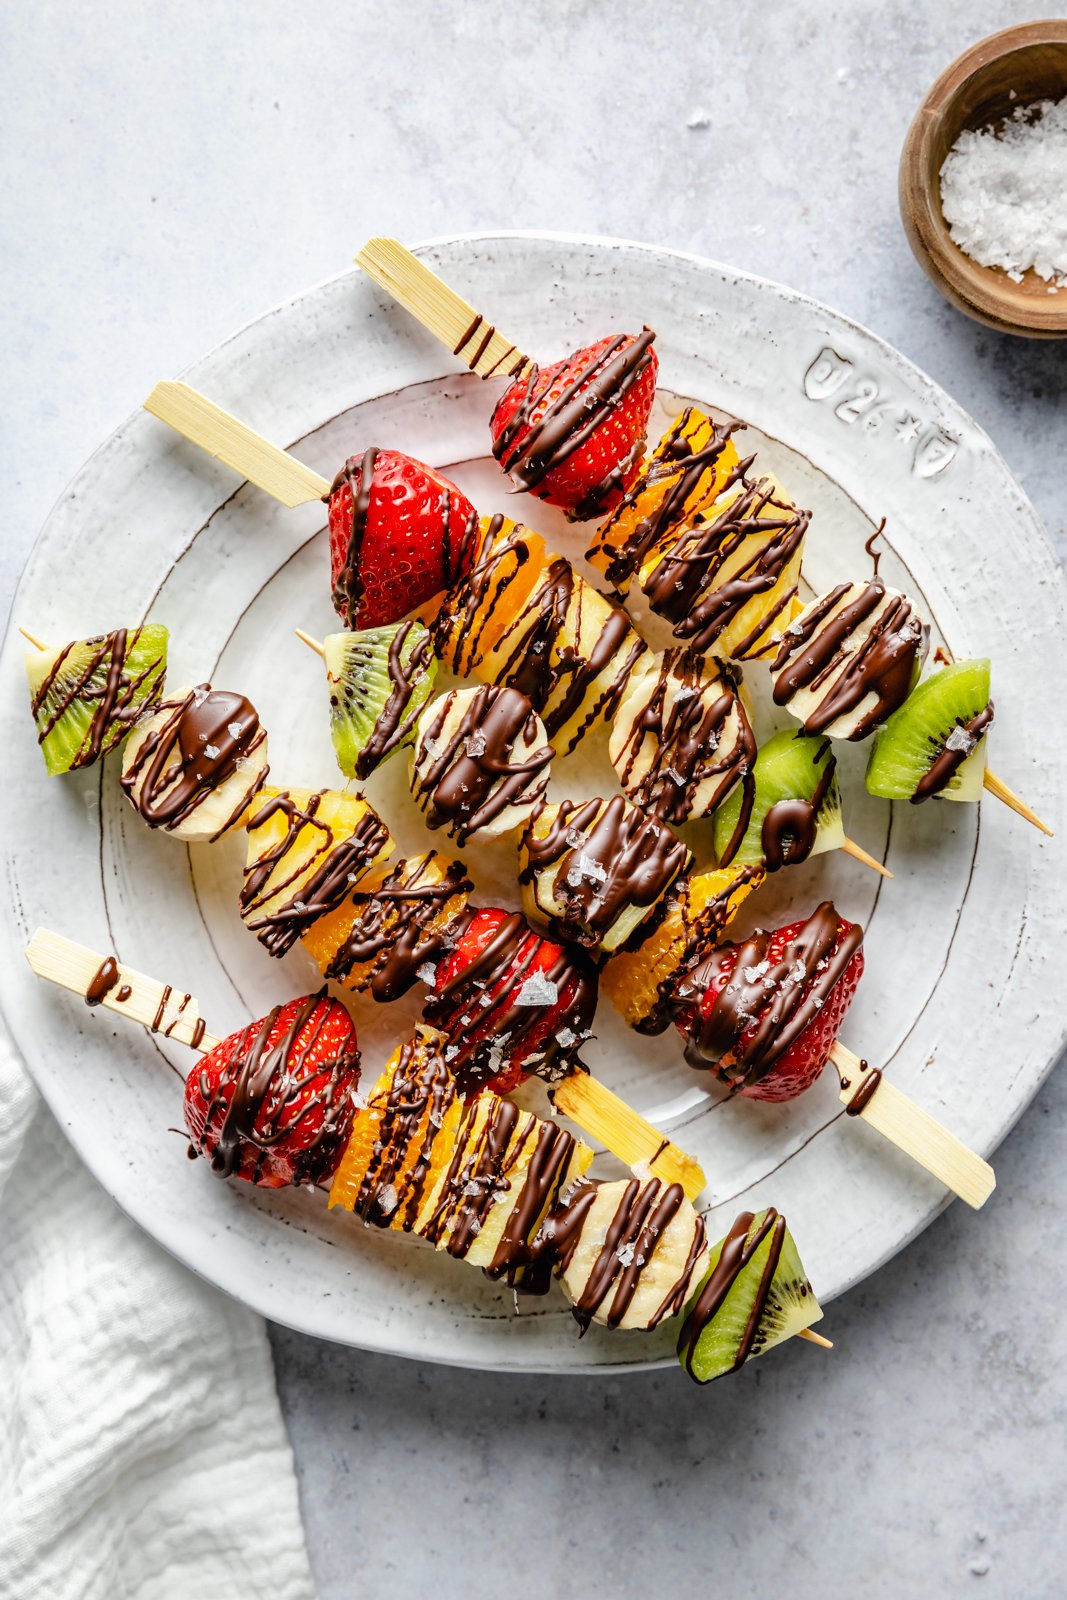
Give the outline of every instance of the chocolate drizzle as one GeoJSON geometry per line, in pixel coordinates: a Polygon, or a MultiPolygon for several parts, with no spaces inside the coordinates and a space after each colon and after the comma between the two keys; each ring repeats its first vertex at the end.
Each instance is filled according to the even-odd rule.
{"type": "Polygon", "coordinates": [[[616,590],[626,585],[655,547],[690,512],[706,490],[709,473],[713,484],[716,464],[733,433],[743,426],[739,423],[713,424],[709,440],[695,451],[687,435],[701,428],[705,420],[690,407],[678,418],[637,481],[631,486],[589,552],[590,558],[605,553],[604,577],[616,590]],[[630,519],[641,497],[662,488],[649,514],[639,519],[622,544],[611,547],[612,524],[630,519]]]}
{"type": "MultiPolygon", "coordinates": [[[[740,480],[742,490],[716,515],[717,500],[706,514],[697,514],[691,527],[683,527],[667,541],[642,585],[651,609],[674,624],[674,635],[706,652],[736,620],[752,599],[778,589],[790,563],[801,549],[811,515],[776,497],[771,479],[749,482],[744,476],[755,458],[751,457],[737,465],[724,488],[740,480]],[[747,540],[751,547],[736,560],[747,540]]],[[[752,652],[773,622],[790,606],[797,592],[795,584],[780,592],[760,615],[753,630],[730,649],[731,657],[743,659],[752,652]]]]}
{"type": "Polygon", "coordinates": [[[411,861],[403,860],[372,890],[352,894],[356,917],[325,970],[325,976],[347,982],[356,968],[366,969],[361,983],[377,1002],[391,1001],[408,991],[416,979],[420,967],[435,960],[454,940],[455,930],[447,914],[450,901],[461,903],[474,888],[460,861],[444,862],[434,851],[411,861]]]}
{"type": "Polygon", "coordinates": [[[743,1212],[737,1218],[723,1241],[718,1258],[694,1302],[680,1330],[678,1350],[683,1366],[690,1376],[694,1376],[693,1360],[702,1334],[722,1308],[729,1294],[770,1233],[771,1245],[745,1325],[738,1340],[732,1370],[737,1370],[749,1357],[760,1353],[759,1328],[765,1312],[785,1240],[786,1220],[773,1208],[768,1208],[758,1228],[750,1234],[756,1219],[752,1212],[743,1212]]]}
{"type": "MultiPolygon", "coordinates": [[[[459,589],[453,593],[432,624],[437,649],[459,677],[475,675],[491,645],[485,634],[491,629],[498,603],[534,559],[534,553],[522,524],[514,525],[506,536],[502,536],[506,518],[497,513],[488,522],[477,546],[477,559],[459,589]]],[[[469,537],[472,547],[479,523],[469,537]]],[[[493,627],[490,638],[495,640],[496,632],[493,627]]]]}
{"type": "MultiPolygon", "coordinates": [[[[600,1250],[572,1307],[574,1317],[584,1331],[596,1315],[611,1329],[620,1326],[635,1297],[644,1270],[649,1265],[665,1232],[686,1201],[680,1184],[663,1185],[657,1178],[642,1182],[635,1178],[625,1184],[620,1200],[606,1229],[600,1250]]],[[[642,1324],[653,1329],[664,1317],[680,1312],[695,1264],[703,1252],[705,1240],[703,1220],[696,1215],[693,1239],[684,1269],[650,1319],[642,1324]]]]}
{"type": "Polygon", "coordinates": [[[452,690],[426,709],[420,721],[411,781],[414,798],[426,814],[429,828],[445,826],[461,845],[480,829],[498,821],[509,807],[533,806],[546,790],[553,747],[537,744],[541,726],[527,698],[516,690],[488,685],[474,689],[452,690]]]}
{"type": "Polygon", "coordinates": [[[856,924],[845,924],[830,901],[820,904],[774,961],[767,954],[774,935],[759,929],[740,945],[721,945],[685,979],[685,988],[698,996],[697,1012],[690,1024],[685,1058],[694,1068],[711,1068],[717,1078],[739,1091],[757,1085],[817,1018],[863,942],[863,929],[856,924]]]}
{"type": "Polygon", "coordinates": [[[440,1053],[419,1034],[403,1046],[388,1089],[373,1145],[352,1208],[365,1222],[381,1227],[400,1225],[410,1232],[417,1220],[430,1170],[434,1143],[456,1094],[453,1078],[440,1053]]]}
{"type": "MultiPolygon", "coordinates": [[[[470,370],[474,372],[498,330],[477,313],[453,348],[453,354],[461,356],[470,370]],[[472,350],[467,349],[477,339],[472,350]]],[[[479,374],[483,379],[493,376],[502,370],[507,376],[515,375],[525,366],[527,358],[513,344],[509,344],[490,366],[479,374]]]]}
{"type": "Polygon", "coordinates": [[[757,752],[755,737],[738,693],[740,674],[727,663],[711,662],[685,651],[667,651],[660,659],[658,675],[641,680],[639,697],[632,697],[622,709],[633,718],[620,748],[612,738],[612,760],[623,788],[636,805],[674,825],[684,823],[692,814],[700,790],[700,815],[706,815],[722,802],[751,767],[757,752]],[[723,737],[732,717],[735,721],[734,736],[729,743],[723,737]]]}
{"type": "Polygon", "coordinates": [[[625,613],[607,602],[581,579],[564,557],[554,557],[511,627],[501,637],[498,648],[504,660],[493,677],[527,696],[542,717],[550,740],[560,734],[580,711],[583,715],[581,725],[569,733],[566,748],[571,749],[594,722],[610,716],[617,706],[636,662],[645,652],[625,613]],[[596,638],[586,654],[582,646],[587,613],[596,616],[603,612],[596,638]],[[597,682],[613,662],[616,668],[609,681],[597,682]]]}
{"type": "MultiPolygon", "coordinates": [[[[656,335],[646,328],[640,336],[617,335],[589,348],[560,391],[541,408],[541,403],[559,377],[561,364],[541,371],[535,364],[530,366],[522,392],[505,423],[497,430],[497,417],[512,404],[512,389],[503,396],[490,423],[494,438],[493,453],[519,489],[535,492],[548,476],[586,443],[623,400],[653,358],[651,348],[656,335]]],[[[595,506],[585,514],[595,514],[599,507],[595,506]]]]}
{"type": "Polygon", "coordinates": [[[535,933],[520,914],[502,915],[494,927],[488,913],[481,913],[482,922],[487,935],[476,950],[462,944],[464,928],[454,929],[452,935],[462,945],[464,958],[426,1001],[424,1017],[448,1037],[446,1058],[462,1093],[469,1094],[491,1082],[513,1063],[553,1083],[578,1067],[577,1051],[588,1034],[596,1006],[598,985],[596,969],[583,953],[557,946],[550,966],[544,967],[545,940],[535,933]],[[547,984],[553,998],[530,1005],[519,1000],[525,982],[536,974],[538,983],[547,984]],[[555,1029],[544,1036],[545,1014],[551,1014],[555,1029]]]}
{"type": "Polygon", "coordinates": [[[121,980],[115,955],[111,955],[104,960],[91,980],[85,992],[85,1002],[90,1007],[100,1006],[121,980]]]}
{"type": "MultiPolygon", "coordinates": [[[[424,685],[427,672],[434,658],[433,639],[416,620],[408,620],[398,626],[390,642],[386,664],[390,685],[389,693],[376,718],[372,730],[355,759],[353,775],[359,780],[366,780],[389,754],[404,744],[412,735],[425,695],[413,703],[414,691],[424,685]],[[405,660],[405,649],[414,628],[423,636],[414,638],[405,660]]],[[[331,686],[331,707],[337,709],[342,703],[343,683],[339,689],[331,686]]],[[[366,706],[367,696],[360,696],[366,706]]]]}
{"type": "MultiPolygon", "coordinates": [[[[148,826],[172,829],[188,819],[200,804],[240,771],[267,738],[251,703],[241,694],[216,690],[206,683],[189,690],[182,698],[164,701],[157,711],[159,725],[144,735],[125,763],[121,779],[122,787],[148,826]]],[[[235,808],[211,837],[215,840],[236,823],[267,778],[266,764],[256,768],[236,798],[235,808]]]]}
{"type": "Polygon", "coordinates": [[[772,667],[775,705],[786,706],[800,690],[826,692],[803,720],[804,731],[810,734],[826,733],[839,718],[856,717],[848,738],[859,741],[872,733],[907,698],[926,653],[929,630],[907,597],[887,590],[880,578],[860,584],[843,583],[817,600],[786,630],[772,667]],[[852,635],[872,618],[863,642],[856,646],[852,635]],[[869,696],[874,703],[862,713],[860,708],[869,696]],[[854,597],[841,604],[855,590],[854,597]]]}
{"type": "Polygon", "coordinates": [[[163,678],[163,657],[157,656],[132,673],[128,667],[128,658],[137,648],[143,629],[121,629],[83,641],[74,641],[61,649],[33,695],[31,707],[37,726],[38,744],[42,744],[76,702],[93,708],[78,751],[66,764],[71,771],[91,764],[121,739],[159,696],[163,678]],[[73,651],[85,648],[90,654],[78,673],[63,681],[73,651]],[[155,674],[157,682],[142,695],[141,691],[155,674]],[[94,681],[103,672],[103,682],[94,681]]]}
{"type": "Polygon", "coordinates": [[[303,808],[286,791],[273,796],[247,820],[250,834],[280,813],[287,825],[282,838],[247,866],[239,898],[242,919],[273,957],[283,956],[314,921],[339,905],[365,870],[389,844],[389,832],[370,806],[364,807],[351,831],[339,839],[334,827],[320,815],[326,791],[313,793],[303,808]],[[304,829],[310,830],[315,841],[307,852],[296,849],[304,829]],[[291,852],[293,856],[291,872],[279,878],[274,875],[291,852]]]}
{"type": "Polygon", "coordinates": [[[970,742],[970,746],[949,748],[947,742],[948,734],[945,742],[918,783],[914,794],[911,798],[911,804],[920,804],[945,790],[960,767],[973,751],[994,720],[994,706],[991,702],[974,716],[966,720],[957,720],[953,728],[960,728],[970,742]]]}
{"type": "Polygon", "coordinates": [[[375,464],[379,452],[376,447],[369,447],[361,458],[350,457],[337,475],[324,499],[329,502],[343,486],[347,486],[353,503],[344,558],[336,573],[332,591],[332,598],[335,609],[346,622],[356,615],[364,592],[364,586],[360,573],[360,560],[371,502],[375,464]]]}
{"type": "Polygon", "coordinates": [[[535,885],[535,896],[542,909],[549,898],[558,909],[549,914],[550,925],[564,938],[594,948],[629,907],[652,907],[686,865],[689,849],[663,824],[628,803],[621,795],[607,801],[592,799],[582,803],[562,802],[556,809],[543,833],[534,832],[537,820],[527,828],[521,844],[526,858],[520,874],[520,883],[535,885]],[[547,896],[537,885],[541,874],[550,875],[551,883],[547,896]]]}
{"type": "Polygon", "coordinates": [[[865,1074],[846,1106],[846,1113],[851,1116],[861,1115],[875,1094],[882,1080],[882,1069],[874,1068],[868,1070],[866,1062],[862,1062],[861,1066],[865,1074]]]}
{"type": "Polygon", "coordinates": [[[294,1183],[319,1182],[332,1173],[354,1118],[352,1093],[359,1081],[359,1053],[354,1041],[330,1059],[319,1059],[319,1041],[326,1024],[340,1009],[321,992],[273,1009],[265,1018],[226,1040],[193,1072],[204,1111],[200,1128],[186,1115],[198,1151],[210,1155],[211,1168],[220,1178],[238,1174],[254,1182],[260,1181],[271,1152],[287,1141],[295,1169],[294,1183]],[[212,1066],[221,1060],[222,1072],[215,1078],[212,1066]],[[251,1171],[243,1170],[247,1156],[251,1155],[251,1171]],[[276,1031],[284,1013],[289,1013],[280,1032],[276,1031]]]}

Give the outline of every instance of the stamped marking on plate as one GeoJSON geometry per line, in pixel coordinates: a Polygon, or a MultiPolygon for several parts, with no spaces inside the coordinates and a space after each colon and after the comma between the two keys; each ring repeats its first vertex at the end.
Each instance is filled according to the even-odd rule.
{"type": "Polygon", "coordinates": [[[883,378],[857,368],[855,362],[827,345],[821,349],[804,373],[803,388],[806,397],[815,402],[835,401],[832,412],[845,426],[859,424],[865,433],[873,433],[883,429],[900,445],[911,451],[911,471],[920,478],[933,478],[948,468],[958,452],[959,440],[936,422],[916,416],[910,405],[893,394],[883,378]]]}

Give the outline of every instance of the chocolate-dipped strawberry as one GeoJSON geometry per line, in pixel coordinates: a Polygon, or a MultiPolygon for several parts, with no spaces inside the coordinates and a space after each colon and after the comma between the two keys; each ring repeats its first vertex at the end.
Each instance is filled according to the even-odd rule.
{"type": "Polygon", "coordinates": [[[508,1092],[533,1073],[554,1083],[578,1067],[578,1049],[588,1036],[597,1002],[597,973],[586,955],[539,936],[520,915],[493,908],[470,913],[440,960],[433,978],[434,992],[425,1006],[425,1018],[449,1038],[446,1058],[464,1094],[488,1085],[501,1094],[508,1092]]]}
{"type": "Polygon", "coordinates": [[[361,1064],[355,1029],[345,1009],[323,992],[277,1006],[265,1017],[221,1041],[188,1074],[185,1091],[185,1118],[192,1140],[191,1153],[205,1156],[219,1177],[237,1177],[267,1188],[329,1181],[352,1131],[361,1064]]]}
{"type": "Polygon", "coordinates": [[[601,516],[616,504],[639,470],[659,370],[650,329],[638,335],[617,335],[601,339],[546,368],[531,364],[524,375],[515,380],[498,402],[490,422],[494,455],[517,487],[563,509],[575,521],[601,516]]]}
{"type": "Polygon", "coordinates": [[[612,724],[608,753],[623,788],[634,804],[676,826],[693,817],[704,817],[720,805],[745,777],[756,758],[756,742],[741,693],[740,672],[730,664],[685,650],[669,650],[660,655],[646,655],[635,667],[612,724]]]}
{"type": "Polygon", "coordinates": [[[546,792],[554,749],[546,740],[544,727],[525,696],[513,689],[486,686],[451,690],[428,704],[418,719],[410,773],[411,791],[430,828],[444,827],[460,843],[481,831],[493,837],[524,825],[546,792]]]}
{"type": "Polygon", "coordinates": [[[251,703],[242,694],[214,689],[208,682],[167,696],[151,714],[139,721],[123,751],[122,788],[148,827],[161,829],[189,841],[214,841],[239,823],[263,786],[268,775],[267,736],[251,703]]]}
{"type": "Polygon", "coordinates": [[[777,1101],[792,1099],[809,1087],[822,1072],[863,971],[862,928],[840,917],[832,903],[824,901],[807,920],[768,932],[758,930],[742,943],[721,945],[681,980],[676,990],[677,1025],[687,1042],[686,1058],[693,1067],[707,1069],[732,1091],[750,1098],[777,1101]]]}
{"type": "Polygon", "coordinates": [[[395,622],[454,584],[468,568],[472,553],[471,537],[478,520],[472,504],[457,486],[432,468],[402,452],[371,447],[361,456],[349,459],[334,480],[328,494],[332,597],[336,611],[348,628],[367,628],[395,622]]]}
{"type": "Polygon", "coordinates": [[[689,863],[689,850],[665,824],[639,810],[619,795],[609,799],[544,806],[535,815],[520,841],[520,883],[528,915],[544,921],[555,937],[608,952],[623,945],[689,863]]]}
{"type": "Polygon", "coordinates": [[[783,631],[772,665],[773,698],[800,721],[805,733],[857,741],[871,735],[906,701],[918,678],[928,649],[929,626],[908,596],[888,588],[880,578],[841,584],[807,605],[783,631]]]}

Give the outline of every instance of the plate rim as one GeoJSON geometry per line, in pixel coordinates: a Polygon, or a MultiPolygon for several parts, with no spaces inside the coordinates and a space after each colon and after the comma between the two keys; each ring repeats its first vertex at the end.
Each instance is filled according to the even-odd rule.
{"type": "MultiPolygon", "coordinates": [[[[1067,578],[1045,524],[995,442],[959,401],[920,365],[861,322],[813,296],[775,280],[693,252],[617,236],[542,229],[479,229],[432,235],[409,247],[418,255],[458,246],[530,241],[604,250],[617,249],[655,258],[679,260],[748,285],[829,318],[869,343],[895,370],[920,381],[980,440],[992,463],[1011,484],[1052,567],[1062,603],[1067,607],[1067,578]]],[[[578,1367],[526,1358],[515,1362],[418,1349],[402,1330],[391,1342],[371,1337],[345,1339],[317,1325],[314,1313],[297,1322],[269,1301],[277,1288],[258,1294],[258,1284],[233,1289],[200,1268],[193,1252],[183,1253],[179,1243],[162,1239],[114,1194],[107,1180],[80,1142],[74,1125],[67,1122],[18,1044],[10,1009],[0,997],[0,1014],[15,1050],[64,1135],[96,1183],[153,1243],[215,1288],[273,1322],[311,1336],[380,1354],[476,1370],[570,1376],[652,1371],[676,1365],[671,1356],[614,1361],[609,1358],[578,1367]]],[[[123,417],[80,464],[53,502],[30,547],[13,592],[3,637],[5,647],[15,630],[16,611],[32,562],[57,510],[98,458],[142,416],[139,408],[123,417]]],[[[217,357],[259,325],[346,279],[359,280],[359,268],[354,264],[327,275],[251,317],[187,365],[178,376],[184,378],[217,357]]],[[[1058,1042],[1021,1103],[1010,1111],[981,1152],[987,1156],[998,1147],[1032,1103],[1067,1045],[1067,1012],[1058,1018],[1058,1042]]],[[[912,1227],[853,1278],[834,1291],[841,1294],[873,1274],[916,1239],[954,1199],[945,1193],[923,1208],[912,1227]]]]}

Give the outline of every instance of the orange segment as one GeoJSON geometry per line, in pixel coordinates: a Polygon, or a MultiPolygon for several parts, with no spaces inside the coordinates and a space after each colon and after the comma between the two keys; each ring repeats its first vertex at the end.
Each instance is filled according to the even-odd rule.
{"type": "Polygon", "coordinates": [[[435,626],[435,643],[440,659],[460,677],[474,676],[483,682],[496,682],[499,639],[526,603],[546,563],[546,549],[542,537],[519,525],[499,517],[482,520],[474,565],[466,579],[451,592],[435,626]]]}
{"type": "Polygon", "coordinates": [[[642,939],[639,934],[607,962],[601,974],[600,991],[607,994],[630,1026],[641,1032],[661,1032],[668,1022],[667,1003],[674,977],[697,960],[705,948],[715,944],[746,898],[757,888],[766,876],[763,867],[731,867],[697,874],[676,886],[666,897],[664,915],[654,919],[651,929],[642,939]]]}
{"type": "Polygon", "coordinates": [[[621,503],[598,530],[586,556],[620,594],[626,592],[648,549],[671,529],[685,523],[708,506],[720,494],[739,463],[738,452],[724,426],[692,406],[677,417],[621,503]]]}

